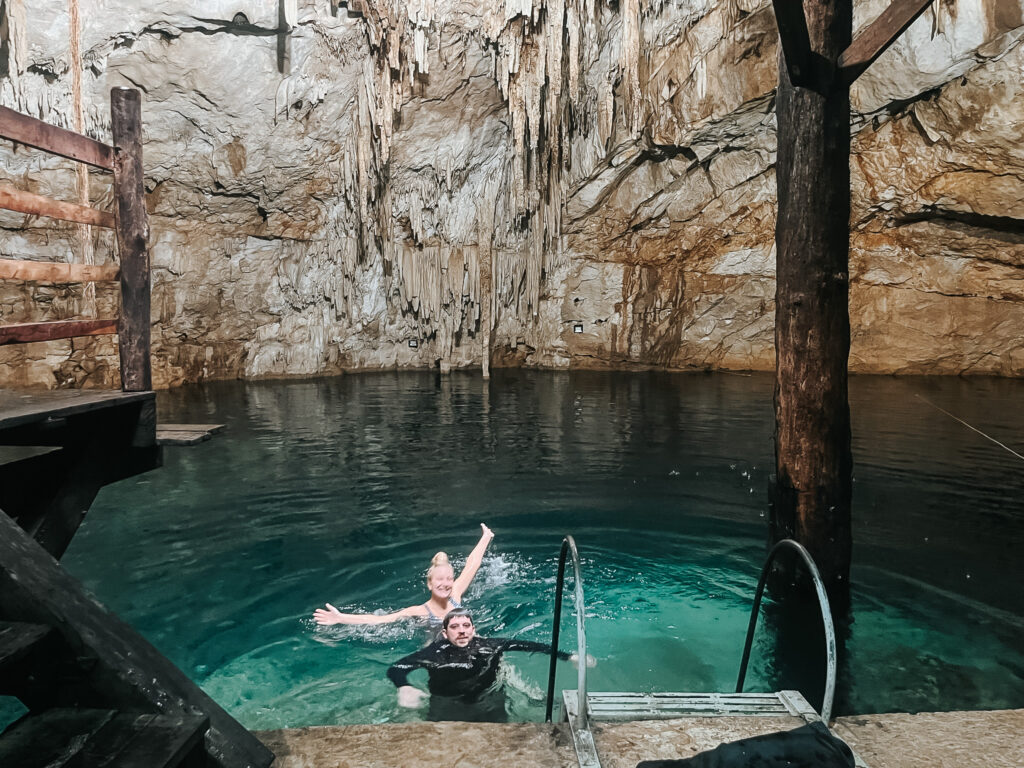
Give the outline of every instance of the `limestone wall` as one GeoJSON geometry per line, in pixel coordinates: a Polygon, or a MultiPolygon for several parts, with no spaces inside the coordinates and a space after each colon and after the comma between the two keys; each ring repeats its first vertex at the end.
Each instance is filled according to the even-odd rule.
{"type": "MultiPolygon", "coordinates": [[[[495,365],[768,369],[773,363],[776,32],[770,4],[759,0],[494,0],[349,0],[211,0],[173,3],[150,0],[0,0],[0,104],[109,140],[108,90],[123,84],[143,89],[148,203],[152,229],[154,377],[160,387],[206,378],[310,375],[362,368],[495,365]]],[[[1024,102],[1022,90],[1024,0],[938,0],[854,86],[851,269],[852,370],[878,372],[1024,374],[1024,102]]],[[[105,339],[0,348],[0,384],[109,386],[116,378],[115,342],[105,339]]],[[[0,257],[102,262],[112,259],[110,234],[0,211],[0,257]]],[[[110,203],[109,176],[76,174],[73,165],[4,143],[0,150],[0,183],[103,206],[110,203]]],[[[116,290],[0,283],[0,323],[101,314],[116,306],[116,290]]],[[[855,26],[870,23],[887,2],[857,2],[855,26]]]]}

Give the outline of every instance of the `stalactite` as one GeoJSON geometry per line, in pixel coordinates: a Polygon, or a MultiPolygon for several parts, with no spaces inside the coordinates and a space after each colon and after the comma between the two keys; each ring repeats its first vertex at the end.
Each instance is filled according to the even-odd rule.
{"type": "MultiPolygon", "coordinates": [[[[644,105],[639,85],[640,0],[622,0],[618,62],[609,57],[611,70],[594,79],[587,71],[600,57],[614,11],[596,0],[508,0],[483,6],[469,26],[459,26],[457,5],[439,0],[365,0],[363,24],[371,56],[364,60],[362,88],[356,99],[355,136],[347,140],[344,164],[339,170],[339,192],[351,210],[334,212],[332,222],[346,235],[335,238],[334,247],[342,247],[341,279],[352,284],[360,265],[380,259],[393,323],[406,327],[411,320],[421,338],[434,340],[436,354],[445,360],[459,340],[472,339],[484,364],[499,328],[513,342],[536,323],[545,290],[544,282],[561,266],[564,172],[572,165],[585,174],[606,152],[621,113],[623,129],[633,136],[641,129],[644,105]],[[468,226],[451,223],[467,216],[449,208],[465,178],[442,147],[429,170],[395,188],[388,170],[396,128],[403,108],[423,86],[433,66],[447,67],[441,35],[457,35],[464,48],[475,44],[490,52],[495,86],[506,102],[510,137],[500,173],[484,181],[468,226]],[[614,82],[621,82],[622,104],[616,110],[614,82]]],[[[292,104],[310,105],[329,97],[327,83],[306,75],[299,66],[279,87],[276,109],[283,119],[292,119],[292,104]]],[[[346,288],[339,297],[340,310],[350,317],[354,314],[352,289],[346,288]]]]}

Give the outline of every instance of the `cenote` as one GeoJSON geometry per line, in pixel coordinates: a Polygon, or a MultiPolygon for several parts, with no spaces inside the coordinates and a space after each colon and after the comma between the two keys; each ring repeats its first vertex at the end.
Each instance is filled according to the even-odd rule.
{"type": "MultiPolygon", "coordinates": [[[[472,373],[368,373],[321,380],[209,384],[160,393],[163,421],[227,424],[226,432],[199,446],[166,450],[165,468],[104,489],[62,562],[106,604],[134,626],[248,728],[418,720],[423,714],[399,709],[384,673],[388,663],[426,643],[429,631],[413,622],[381,627],[316,627],[309,617],[326,600],[344,610],[391,610],[426,600],[423,573],[433,552],[444,548],[459,565],[486,522],[497,534],[467,599],[482,634],[549,641],[556,560],[563,533],[575,535],[583,561],[589,647],[599,664],[590,674],[592,690],[730,690],[734,682],[751,601],[765,550],[768,489],[773,458],[772,376],[767,375],[497,371],[488,382],[472,373]]],[[[853,611],[836,710],[843,713],[1024,707],[1024,657],[1018,649],[1024,618],[1022,547],[1024,543],[1024,462],[942,411],[947,411],[1019,452],[1024,381],[1000,379],[852,377],[850,387],[855,453],[853,611]]],[[[547,658],[513,653],[505,662],[511,720],[542,720],[547,658]]],[[[759,633],[747,690],[800,686],[777,677],[803,661],[776,657],[770,627],[759,633]]],[[[563,648],[575,642],[571,609],[563,624],[563,648]]],[[[559,686],[574,685],[573,669],[563,666],[559,686]]]]}

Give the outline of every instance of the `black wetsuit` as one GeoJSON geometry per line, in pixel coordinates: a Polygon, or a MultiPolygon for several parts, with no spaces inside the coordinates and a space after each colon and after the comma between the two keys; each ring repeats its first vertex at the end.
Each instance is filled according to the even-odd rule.
{"type": "MultiPolygon", "coordinates": [[[[443,719],[434,715],[442,711],[444,700],[462,705],[479,703],[490,697],[485,696],[494,690],[502,654],[507,651],[521,651],[550,654],[550,645],[524,640],[474,637],[464,649],[455,646],[445,638],[440,639],[423,649],[407,656],[394,663],[387,671],[388,678],[398,687],[409,685],[408,675],[416,669],[426,669],[428,674],[428,688],[431,694],[431,719],[443,719]]],[[[501,712],[496,712],[496,702],[492,702],[476,715],[486,715],[485,720],[499,719],[505,708],[501,696],[501,712]]],[[[473,711],[457,709],[460,713],[457,719],[482,719],[473,715],[473,711]]],[[[564,660],[570,658],[570,654],[559,650],[557,657],[564,660]]]]}

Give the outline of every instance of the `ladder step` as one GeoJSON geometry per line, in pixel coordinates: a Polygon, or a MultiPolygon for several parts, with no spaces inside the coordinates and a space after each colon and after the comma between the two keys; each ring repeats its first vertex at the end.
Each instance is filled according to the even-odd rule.
{"type": "Polygon", "coordinates": [[[600,720],[632,720],[702,716],[796,716],[809,721],[816,718],[814,711],[798,693],[790,691],[775,693],[645,693],[615,692],[588,693],[588,706],[591,717],[600,720]]]}

